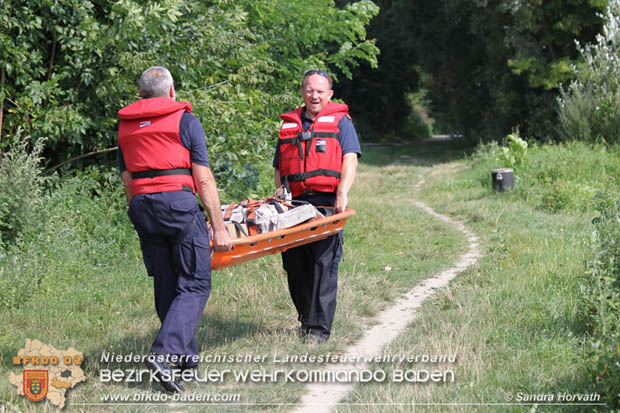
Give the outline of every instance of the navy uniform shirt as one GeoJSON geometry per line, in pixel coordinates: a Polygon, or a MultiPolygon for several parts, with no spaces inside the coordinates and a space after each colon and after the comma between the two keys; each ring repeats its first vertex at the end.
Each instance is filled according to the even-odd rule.
{"type": "MultiPolygon", "coordinates": [[[[180,137],[182,145],[190,151],[190,159],[192,163],[204,166],[209,167],[208,157],[207,152],[204,132],[200,120],[192,114],[188,112],[185,112],[182,117],[180,122],[179,129],[180,137]]],[[[120,172],[126,171],[126,167],[122,151],[119,144],[118,153],[118,163],[120,172]]]]}
{"type": "MultiPolygon", "coordinates": [[[[348,153],[357,153],[358,158],[362,156],[361,147],[352,120],[344,115],[338,124],[339,131],[338,138],[342,151],[343,156],[348,153]]],[[[304,106],[301,113],[302,127],[306,132],[314,122],[306,117],[306,110],[304,106]]],[[[273,162],[273,166],[276,170],[278,167],[278,159],[280,144],[278,141],[273,162]]]]}

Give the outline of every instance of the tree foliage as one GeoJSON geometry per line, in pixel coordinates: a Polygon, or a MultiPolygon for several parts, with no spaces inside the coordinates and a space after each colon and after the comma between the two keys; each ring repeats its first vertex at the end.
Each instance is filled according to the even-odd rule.
{"type": "Polygon", "coordinates": [[[377,68],[365,62],[355,69],[353,79],[342,79],[336,86],[336,94],[343,97],[349,105],[353,116],[363,135],[367,132],[382,136],[386,134],[405,134],[407,119],[412,109],[407,100],[407,95],[417,90],[419,77],[417,63],[417,58],[414,54],[412,27],[408,27],[400,13],[398,1],[388,0],[374,0],[382,11],[371,23],[368,30],[370,36],[377,39],[377,46],[381,51],[377,68]]]}
{"type": "Polygon", "coordinates": [[[580,59],[574,40],[582,42],[592,41],[603,23],[599,13],[605,10],[606,0],[420,0],[375,0],[383,8],[380,16],[372,22],[369,31],[376,38],[381,51],[379,72],[364,71],[353,77],[365,79],[362,86],[358,81],[351,83],[343,93],[351,100],[361,100],[363,93],[371,92],[374,107],[362,102],[365,112],[358,114],[372,119],[375,125],[399,125],[408,114],[402,96],[418,88],[427,89],[431,115],[437,119],[439,128],[447,132],[457,132],[473,138],[506,136],[515,126],[528,136],[541,138],[550,135],[555,127],[555,101],[560,85],[573,79],[571,65],[580,59]]]}
{"type": "Polygon", "coordinates": [[[375,65],[378,50],[366,36],[365,26],[379,10],[371,1],[364,0],[339,9],[329,0],[311,2],[274,0],[187,0],[145,1],[123,0],[108,2],[97,0],[2,0],[0,11],[0,95],[4,117],[0,132],[0,148],[6,148],[16,140],[19,127],[36,140],[46,137],[44,155],[49,165],[85,152],[115,146],[118,109],[138,98],[139,76],[150,65],[167,65],[174,77],[178,98],[191,101],[205,128],[213,168],[228,190],[239,192],[256,189],[264,177],[258,171],[268,160],[275,139],[279,112],[301,101],[297,96],[298,80],[302,71],[310,66],[330,69],[347,76],[360,59],[375,65]]]}
{"type": "Polygon", "coordinates": [[[618,143],[620,133],[620,83],[617,73],[620,62],[620,2],[616,0],[611,0],[605,16],[606,23],[601,34],[597,35],[595,43],[578,47],[583,59],[573,67],[576,77],[567,87],[563,89],[559,100],[559,135],[561,139],[592,141],[602,140],[611,143],[618,143]]]}

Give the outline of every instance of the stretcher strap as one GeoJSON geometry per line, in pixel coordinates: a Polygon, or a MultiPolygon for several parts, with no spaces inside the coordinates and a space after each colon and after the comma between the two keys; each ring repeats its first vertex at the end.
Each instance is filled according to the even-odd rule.
{"type": "Polygon", "coordinates": [[[279,214],[283,213],[284,211],[279,201],[271,197],[267,200],[269,204],[273,205],[278,213],[279,214]]]}
{"type": "Polygon", "coordinates": [[[248,235],[241,224],[235,221],[231,221],[234,225],[239,233],[245,237],[249,236],[248,235]]]}
{"type": "Polygon", "coordinates": [[[234,203],[231,203],[226,209],[223,216],[223,220],[226,221],[230,220],[232,213],[232,212],[235,208],[236,207],[234,203]]]}

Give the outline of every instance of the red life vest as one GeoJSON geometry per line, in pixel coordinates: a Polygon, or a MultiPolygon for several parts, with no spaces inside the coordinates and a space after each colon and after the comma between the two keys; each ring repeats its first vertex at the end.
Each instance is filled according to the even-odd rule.
{"type": "Polygon", "coordinates": [[[293,197],[297,197],[308,190],[326,192],[335,192],[339,184],[342,161],[342,150],[338,137],[339,132],[338,123],[348,112],[348,105],[329,102],[316,117],[307,132],[303,130],[301,118],[302,107],[298,107],[295,111],[282,114],[281,118],[284,122],[279,133],[279,149],[278,166],[282,182],[290,188],[293,197]]]}
{"type": "Polygon", "coordinates": [[[134,177],[130,187],[132,195],[183,190],[184,186],[196,191],[191,171],[190,151],[182,145],[179,132],[180,120],[185,111],[192,112],[191,104],[187,102],[177,102],[165,97],[157,97],[137,101],[118,111],[120,121],[118,139],[119,144],[123,152],[124,160],[128,171],[139,176],[151,173],[153,177],[134,177]]]}

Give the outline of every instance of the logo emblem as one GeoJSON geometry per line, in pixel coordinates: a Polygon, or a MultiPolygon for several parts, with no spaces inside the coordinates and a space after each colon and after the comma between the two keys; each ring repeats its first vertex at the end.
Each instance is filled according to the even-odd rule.
{"type": "Polygon", "coordinates": [[[139,125],[140,129],[141,128],[151,125],[151,121],[141,121],[139,125]]]}
{"type": "Polygon", "coordinates": [[[24,394],[29,400],[37,402],[42,400],[47,396],[49,385],[49,370],[23,370],[23,388],[24,394]]]}

